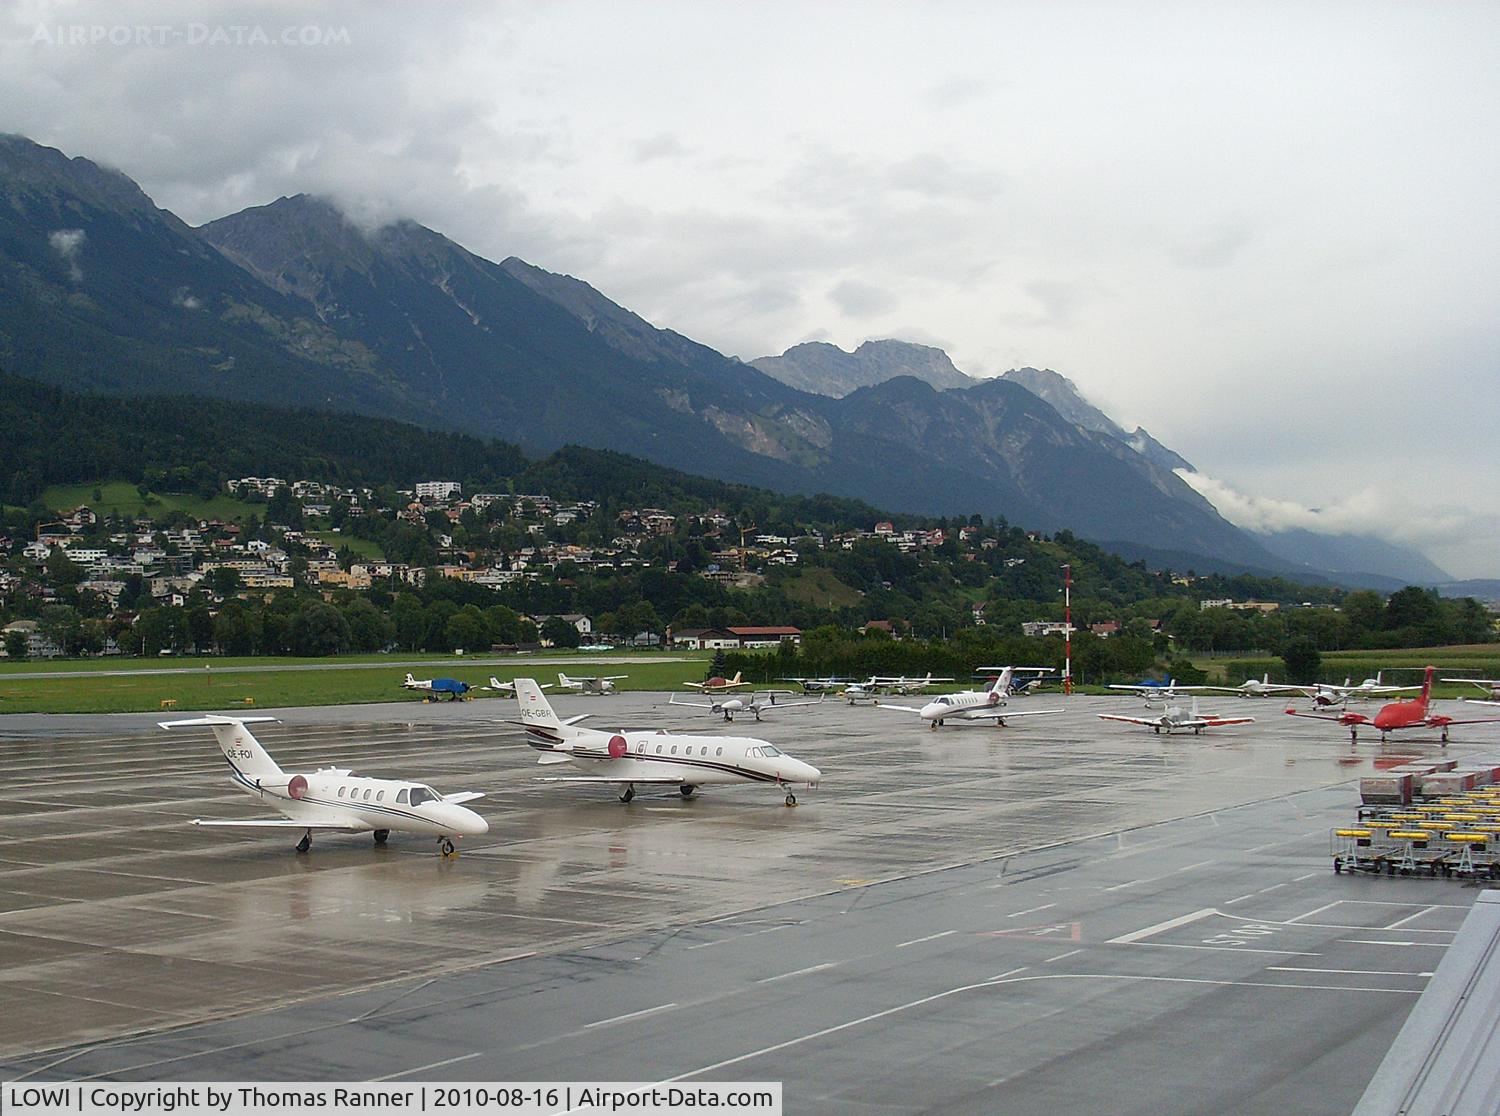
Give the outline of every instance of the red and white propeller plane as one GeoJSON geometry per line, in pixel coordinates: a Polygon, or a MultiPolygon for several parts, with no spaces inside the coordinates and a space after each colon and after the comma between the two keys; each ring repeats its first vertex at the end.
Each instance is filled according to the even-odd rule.
{"type": "Polygon", "coordinates": [[[1437,728],[1441,730],[1441,739],[1445,744],[1449,739],[1449,728],[1453,725],[1500,722],[1500,717],[1459,719],[1434,711],[1431,702],[1431,688],[1435,673],[1435,667],[1428,665],[1419,695],[1411,700],[1392,702],[1379,709],[1373,717],[1347,710],[1336,715],[1300,712],[1293,708],[1285,710],[1288,715],[1335,721],[1349,728],[1352,742],[1357,742],[1359,727],[1368,726],[1380,732],[1383,744],[1390,732],[1420,728],[1437,728]]]}
{"type": "Polygon", "coordinates": [[[704,693],[721,693],[740,688],[748,687],[752,684],[741,679],[741,672],[737,672],[731,680],[718,676],[712,677],[702,682],[684,682],[683,685],[696,689],[704,693]]]}
{"type": "Polygon", "coordinates": [[[1255,722],[1255,717],[1223,717],[1213,714],[1199,712],[1195,697],[1190,708],[1185,710],[1180,706],[1167,707],[1160,717],[1146,718],[1115,714],[1097,714],[1101,719],[1117,721],[1151,728],[1156,733],[1166,732],[1170,734],[1176,731],[1191,731],[1198,736],[1204,729],[1251,723],[1255,722]]]}

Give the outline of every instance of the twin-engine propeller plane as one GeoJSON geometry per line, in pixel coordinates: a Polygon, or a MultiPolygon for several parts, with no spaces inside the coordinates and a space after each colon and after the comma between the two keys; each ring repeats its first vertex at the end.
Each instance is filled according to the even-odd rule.
{"type": "Polygon", "coordinates": [[[772,708],[782,709],[821,704],[825,695],[820,694],[816,700],[787,701],[777,702],[778,695],[793,693],[790,691],[764,691],[755,694],[730,696],[708,702],[678,701],[673,694],[669,699],[668,705],[685,706],[709,710],[715,714],[721,714],[726,722],[732,722],[736,713],[748,712],[753,714],[756,720],[760,722],[762,712],[772,708]]]}
{"type": "Polygon", "coordinates": [[[705,681],[699,682],[684,682],[683,685],[696,689],[704,693],[720,693],[751,686],[749,682],[742,680],[741,673],[737,671],[733,678],[729,679],[719,676],[711,677],[705,681]]]}
{"type": "Polygon", "coordinates": [[[747,781],[773,785],[785,791],[786,806],[797,805],[792,786],[816,787],[822,775],[818,768],[785,754],[767,741],[745,737],[674,735],[659,731],[633,731],[609,732],[585,728],[560,720],[533,679],[517,678],[516,683],[521,720],[531,746],[541,752],[539,765],[574,764],[590,774],[542,778],[550,782],[615,784],[621,787],[620,801],[630,803],[640,785],[675,786],[683,798],[691,798],[699,785],[735,783],[747,781]]]}
{"type": "Polygon", "coordinates": [[[470,684],[451,678],[437,678],[425,680],[418,680],[408,671],[403,682],[403,688],[424,693],[426,701],[437,701],[444,694],[448,695],[450,700],[465,700],[464,696],[471,690],[470,684]]]}
{"type": "Polygon", "coordinates": [[[1431,704],[1431,688],[1436,668],[1429,665],[1426,669],[1424,682],[1417,697],[1410,700],[1392,702],[1379,709],[1373,716],[1347,711],[1334,715],[1300,712],[1294,708],[1286,709],[1288,715],[1335,721],[1349,728],[1352,742],[1357,742],[1359,727],[1367,726],[1379,731],[1384,744],[1390,732],[1421,728],[1437,728],[1441,730],[1441,741],[1446,744],[1449,739],[1449,728],[1453,725],[1487,723],[1500,721],[1498,717],[1459,719],[1435,712],[1431,704]]]}
{"type": "Polygon", "coordinates": [[[356,777],[349,769],[326,767],[307,774],[287,772],[280,768],[247,728],[247,724],[276,721],[275,717],[208,716],[159,723],[162,728],[210,727],[233,773],[233,782],[245,792],[273,806],[286,817],[278,819],[217,820],[195,819],[193,824],[203,826],[303,830],[303,835],[295,850],[303,854],[311,848],[313,831],[372,832],[375,844],[383,845],[392,831],[437,836],[441,855],[450,856],[455,850],[453,837],[484,835],[489,829],[486,820],[461,804],[484,796],[480,791],[443,795],[424,784],[399,780],[356,777]]]}
{"type": "Polygon", "coordinates": [[[1208,691],[1234,694],[1243,697],[1267,697],[1291,694],[1310,694],[1311,688],[1307,686],[1288,684],[1271,684],[1268,671],[1261,680],[1248,679],[1236,687],[1220,686],[1208,686],[1204,687],[1208,691]]]}
{"type": "Polygon", "coordinates": [[[595,676],[573,677],[559,671],[559,686],[563,689],[591,695],[612,695],[618,692],[614,682],[628,678],[628,675],[612,676],[595,676]]]}
{"type": "Polygon", "coordinates": [[[1013,711],[1006,706],[1004,696],[1008,691],[1014,677],[1014,667],[1005,667],[983,691],[969,691],[941,695],[920,707],[913,707],[880,702],[878,708],[914,713],[928,722],[930,729],[934,731],[948,720],[974,721],[994,720],[997,727],[1003,727],[1010,718],[1035,715],[1061,714],[1064,710],[1056,709],[1013,711]]]}
{"type": "Polygon", "coordinates": [[[1101,719],[1122,722],[1151,728],[1156,733],[1165,732],[1169,734],[1178,731],[1191,731],[1198,736],[1204,729],[1251,723],[1255,722],[1255,717],[1222,717],[1215,714],[1199,712],[1196,697],[1188,710],[1178,706],[1167,707],[1160,717],[1135,717],[1117,714],[1097,714],[1101,719]]]}

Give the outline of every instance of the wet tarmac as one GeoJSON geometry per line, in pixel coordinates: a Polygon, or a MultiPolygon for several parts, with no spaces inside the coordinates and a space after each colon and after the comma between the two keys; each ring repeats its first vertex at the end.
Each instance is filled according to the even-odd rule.
{"type": "MultiPolygon", "coordinates": [[[[1139,708],[1139,703],[1075,696],[1062,716],[928,731],[904,714],[831,702],[734,725],[662,706],[666,695],[556,698],[563,716],[589,711],[593,725],[757,734],[824,769],[824,783],[789,810],[774,787],[715,787],[688,801],[673,792],[643,792],[627,807],[606,787],[538,784],[533,752],[495,720],[495,704],[307,710],[257,732],[284,768],[334,763],[365,773],[423,778],[445,791],[477,789],[492,831],[443,861],[425,839],[322,835],[305,857],[283,836],[192,829],[191,818],[252,816],[257,805],[233,790],[207,733],[99,733],[1,742],[0,880],[1,1073],[162,1079],[375,1078],[644,1080],[671,1077],[786,1081],[787,1111],[805,1111],[1039,1111],[1347,1111],[1354,1104],[1475,893],[1457,881],[1335,877],[1329,869],[1328,829],[1353,817],[1355,778],[1384,760],[1444,754],[1435,740],[1352,747],[1338,727],[1284,717],[1278,703],[1228,698],[1215,708],[1259,715],[1257,725],[1171,737],[1096,720],[1095,712],[1139,708]]],[[[1495,726],[1474,726],[1446,754],[1500,753],[1495,726]]]]}

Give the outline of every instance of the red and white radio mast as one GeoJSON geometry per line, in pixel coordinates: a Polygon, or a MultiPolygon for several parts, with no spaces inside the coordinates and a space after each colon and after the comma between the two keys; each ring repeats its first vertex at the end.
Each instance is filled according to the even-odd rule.
{"type": "Polygon", "coordinates": [[[1071,636],[1072,632],[1071,617],[1071,564],[1061,566],[1064,574],[1065,612],[1065,653],[1064,690],[1065,694],[1071,694],[1071,636]]]}

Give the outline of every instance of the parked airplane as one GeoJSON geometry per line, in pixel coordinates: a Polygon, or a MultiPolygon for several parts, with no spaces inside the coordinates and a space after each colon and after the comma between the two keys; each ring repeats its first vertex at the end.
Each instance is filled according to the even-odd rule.
{"type": "Polygon", "coordinates": [[[1431,688],[1436,668],[1428,665],[1419,696],[1410,700],[1393,702],[1381,707],[1372,718],[1360,713],[1345,711],[1336,715],[1298,712],[1294,707],[1286,709],[1288,715],[1335,721],[1349,728],[1352,742],[1357,742],[1360,726],[1369,726],[1380,732],[1383,744],[1390,732],[1424,727],[1441,729],[1441,739],[1445,744],[1449,738],[1449,728],[1453,725],[1498,722],[1500,718],[1457,719],[1434,711],[1431,705],[1431,688]]]}
{"type": "Polygon", "coordinates": [[[1304,689],[1314,706],[1321,708],[1336,706],[1344,707],[1350,700],[1364,700],[1372,697],[1419,691],[1419,686],[1395,686],[1384,684],[1382,679],[1383,671],[1378,671],[1374,678],[1367,678],[1357,685],[1351,685],[1348,677],[1342,685],[1321,683],[1304,689]]]}
{"type": "Polygon", "coordinates": [[[973,721],[993,719],[998,727],[1003,726],[1009,718],[1033,715],[1060,714],[1062,709],[1011,711],[1006,706],[1004,697],[1013,679],[1013,668],[1007,667],[983,690],[940,695],[921,707],[911,707],[878,702],[880,708],[914,713],[929,722],[929,728],[934,731],[948,719],[973,721]]]}
{"type": "Polygon", "coordinates": [[[1196,736],[1204,729],[1255,722],[1255,717],[1226,718],[1213,714],[1199,713],[1196,696],[1188,710],[1178,706],[1167,707],[1160,717],[1145,718],[1114,714],[1097,714],[1102,719],[1150,727],[1155,733],[1191,730],[1196,736]]]}
{"type": "MultiPolygon", "coordinates": [[[[1031,694],[1048,680],[1042,676],[1055,672],[1055,668],[1029,666],[1025,667],[1012,667],[1013,675],[1007,696],[1023,696],[1031,694]],[[1036,674],[1036,677],[1027,679],[1020,676],[1024,674],[1036,674]]],[[[991,676],[1006,669],[1003,667],[981,667],[975,667],[974,675],[991,676]]]]}
{"type": "MultiPolygon", "coordinates": [[[[502,682],[492,675],[489,681],[489,685],[482,688],[488,691],[494,691],[513,696],[515,695],[515,682],[502,682]]],[[[541,685],[540,689],[552,688],[553,684],[550,683],[541,685]]]]}
{"type": "Polygon", "coordinates": [[[464,700],[464,696],[471,688],[467,683],[451,678],[438,678],[426,680],[417,680],[408,672],[403,683],[405,689],[423,692],[426,696],[423,700],[430,701],[439,700],[441,695],[446,694],[453,700],[464,700]]]}
{"type": "Polygon", "coordinates": [[[716,676],[702,682],[684,682],[683,685],[694,688],[706,693],[713,692],[723,692],[739,688],[751,686],[750,682],[741,680],[741,672],[737,672],[731,680],[716,676]]]}
{"type": "Polygon", "coordinates": [[[575,691],[592,695],[613,695],[617,692],[614,682],[627,678],[627,675],[613,676],[601,676],[571,677],[559,671],[559,685],[562,689],[575,691]]]}
{"type": "Polygon", "coordinates": [[[826,692],[842,688],[855,680],[835,677],[815,678],[787,677],[780,680],[798,683],[805,692],[814,693],[826,692]]]}
{"type": "Polygon", "coordinates": [[[636,785],[675,785],[683,798],[691,797],[699,785],[748,781],[772,784],[784,790],[786,806],[796,805],[793,785],[815,787],[822,776],[818,768],[785,754],[767,741],[744,737],[675,735],[659,731],[608,732],[584,728],[560,720],[533,679],[517,678],[516,682],[521,721],[532,747],[542,752],[537,763],[547,765],[571,762],[588,770],[591,774],[545,778],[553,782],[612,783],[624,787],[619,800],[628,803],[634,798],[636,785]]]}
{"type": "Polygon", "coordinates": [[[1248,679],[1237,687],[1217,686],[1207,686],[1203,688],[1210,691],[1229,693],[1244,697],[1268,697],[1280,694],[1310,694],[1311,687],[1299,685],[1283,684],[1270,684],[1268,671],[1261,680],[1248,679]]]}
{"type": "Polygon", "coordinates": [[[873,676],[865,686],[879,692],[907,695],[929,688],[935,683],[950,683],[956,680],[950,677],[934,677],[929,671],[924,678],[912,678],[905,676],[873,676]]]}
{"type": "Polygon", "coordinates": [[[852,706],[861,701],[868,701],[878,704],[880,693],[871,680],[864,682],[852,682],[846,685],[839,696],[844,699],[852,706]]]}
{"type": "Polygon", "coordinates": [[[1142,698],[1147,707],[1166,704],[1180,696],[1208,688],[1200,685],[1178,685],[1171,677],[1164,682],[1151,679],[1146,679],[1136,684],[1110,684],[1109,689],[1125,691],[1142,698]]]}
{"type": "Polygon", "coordinates": [[[383,845],[392,831],[437,836],[441,855],[453,855],[453,837],[484,835],[488,830],[487,821],[461,804],[484,796],[481,792],[464,792],[444,796],[421,782],[355,777],[349,769],[328,767],[306,774],[282,771],[251,733],[247,724],[275,721],[274,717],[209,716],[160,723],[162,728],[210,727],[232,771],[232,782],[251,795],[269,803],[286,817],[279,819],[218,820],[194,819],[194,825],[206,826],[303,830],[296,852],[308,852],[314,829],[372,833],[376,845],[383,845]]]}
{"type": "Polygon", "coordinates": [[[1437,680],[1446,683],[1462,683],[1474,685],[1492,699],[1500,699],[1500,679],[1462,678],[1441,678],[1437,680]]]}
{"type": "Polygon", "coordinates": [[[777,695],[792,691],[762,691],[756,694],[730,696],[707,703],[680,701],[673,694],[669,699],[669,705],[684,706],[710,710],[716,714],[722,714],[726,722],[732,722],[736,713],[751,712],[757,721],[761,720],[761,712],[769,708],[783,709],[823,703],[824,695],[820,695],[816,700],[777,702],[777,695]]]}

